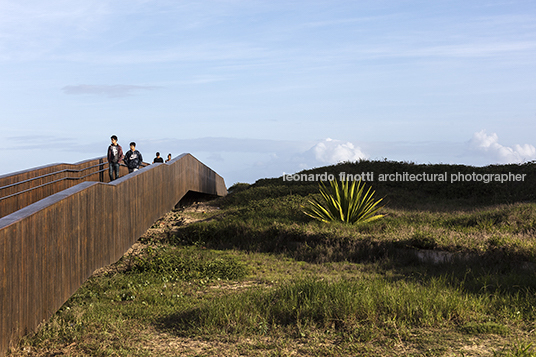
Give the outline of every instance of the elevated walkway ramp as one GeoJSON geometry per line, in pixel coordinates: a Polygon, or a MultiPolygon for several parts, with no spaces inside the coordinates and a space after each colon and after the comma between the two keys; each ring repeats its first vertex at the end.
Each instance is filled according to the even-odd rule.
{"type": "MultiPolygon", "coordinates": [[[[116,262],[156,220],[169,211],[189,192],[193,192],[213,196],[224,196],[227,192],[223,178],[189,154],[184,154],[167,163],[150,165],[111,182],[84,181],[47,196],[0,218],[0,356],[4,356],[10,345],[15,343],[24,335],[32,331],[43,321],[49,319],[90,276],[97,269],[116,262]]],[[[107,163],[97,163],[98,171],[86,177],[107,177],[107,163]]],[[[24,193],[13,196],[13,192],[2,197],[11,196],[29,202],[33,200],[24,195],[35,195],[36,190],[29,190],[24,193]]],[[[74,170],[80,177],[84,175],[74,170]]]]}

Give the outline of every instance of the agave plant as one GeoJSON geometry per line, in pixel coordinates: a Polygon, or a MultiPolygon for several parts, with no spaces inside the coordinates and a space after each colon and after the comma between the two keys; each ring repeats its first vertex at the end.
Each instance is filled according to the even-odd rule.
{"type": "Polygon", "coordinates": [[[320,192],[322,196],[322,201],[315,198],[309,201],[309,206],[305,208],[303,212],[307,215],[315,219],[325,222],[340,221],[345,223],[354,224],[369,222],[376,220],[384,216],[380,214],[375,214],[384,206],[378,206],[382,199],[376,200],[373,197],[375,191],[371,191],[371,186],[365,193],[365,184],[360,181],[341,181],[340,186],[337,180],[330,181],[331,190],[322,182],[320,184],[320,192]]]}

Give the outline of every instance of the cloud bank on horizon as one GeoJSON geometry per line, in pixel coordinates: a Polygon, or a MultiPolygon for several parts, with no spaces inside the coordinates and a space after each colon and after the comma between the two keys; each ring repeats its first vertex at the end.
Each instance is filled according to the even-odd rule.
{"type": "Polygon", "coordinates": [[[525,144],[521,145],[517,144],[511,147],[501,145],[498,141],[499,139],[497,134],[495,133],[488,135],[484,129],[483,131],[476,132],[470,142],[471,147],[484,153],[489,157],[489,162],[495,162],[503,164],[514,163],[521,163],[534,160],[536,159],[536,148],[530,144],[525,144]]]}
{"type": "MultiPolygon", "coordinates": [[[[260,166],[266,169],[263,177],[278,177],[285,173],[292,173],[311,168],[331,165],[343,162],[355,162],[363,159],[403,161],[428,164],[438,163],[457,164],[463,164],[473,166],[485,166],[491,164],[517,164],[536,161],[536,148],[530,144],[516,144],[511,147],[500,144],[498,135],[494,133],[488,135],[484,129],[474,133],[472,138],[464,142],[454,143],[423,142],[419,143],[374,143],[368,142],[356,143],[328,138],[315,144],[305,151],[292,151],[285,154],[268,151],[272,153],[263,163],[257,162],[255,166],[260,166]],[[435,155],[437,159],[433,163],[429,159],[430,155],[435,155]],[[362,148],[361,146],[369,148],[367,150],[362,148]]],[[[245,182],[254,182],[257,178],[250,175],[245,182]]]]}
{"type": "MultiPolygon", "coordinates": [[[[192,154],[224,177],[228,186],[238,182],[252,183],[261,178],[279,177],[286,173],[293,173],[312,168],[332,165],[342,162],[355,162],[361,160],[390,160],[429,164],[433,163],[464,164],[474,166],[483,166],[491,164],[525,163],[536,160],[536,147],[530,144],[501,145],[497,133],[488,134],[484,129],[474,133],[471,139],[459,143],[423,142],[416,143],[404,142],[393,143],[379,142],[352,142],[328,138],[318,141],[288,140],[262,140],[226,137],[210,137],[178,140],[165,138],[146,140],[137,143],[147,162],[152,162],[152,156],[157,150],[165,157],[169,151],[174,157],[186,152],[192,154]],[[434,162],[430,162],[429,157],[437,157],[434,162]]],[[[31,159],[5,172],[11,172],[58,162],[77,162],[85,159],[102,156],[107,146],[107,142],[81,144],[72,138],[59,138],[43,134],[9,138],[0,150],[17,152],[31,159]],[[54,157],[65,156],[68,160],[43,160],[32,162],[32,153],[40,151],[43,147],[47,147],[54,157]]],[[[125,146],[128,141],[120,138],[120,143],[125,146]]]]}

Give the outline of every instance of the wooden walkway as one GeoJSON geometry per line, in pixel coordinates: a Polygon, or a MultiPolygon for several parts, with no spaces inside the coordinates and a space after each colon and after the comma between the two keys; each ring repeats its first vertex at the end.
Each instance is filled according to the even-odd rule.
{"type": "Polygon", "coordinates": [[[63,304],[90,276],[97,269],[117,261],[156,220],[169,211],[189,192],[193,192],[221,197],[227,193],[223,178],[189,154],[184,154],[167,163],[150,165],[109,183],[107,165],[102,157],[74,165],[61,164],[48,166],[7,176],[0,176],[0,262],[0,356],[4,356],[10,346],[53,315],[63,304]]]}

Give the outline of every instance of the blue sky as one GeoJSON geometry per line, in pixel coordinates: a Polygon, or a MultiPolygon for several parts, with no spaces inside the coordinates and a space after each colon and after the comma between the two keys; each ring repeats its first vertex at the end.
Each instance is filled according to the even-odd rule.
{"type": "Polygon", "coordinates": [[[454,163],[482,165],[536,160],[536,2],[488,0],[416,1],[392,0],[359,1],[225,0],[217,1],[119,0],[0,0],[0,175],[54,162],[74,162],[105,155],[111,134],[116,134],[125,150],[135,140],[146,161],[152,161],[155,152],[178,154],[188,151],[223,176],[228,186],[343,161],[362,158],[433,163],[454,163]]]}

